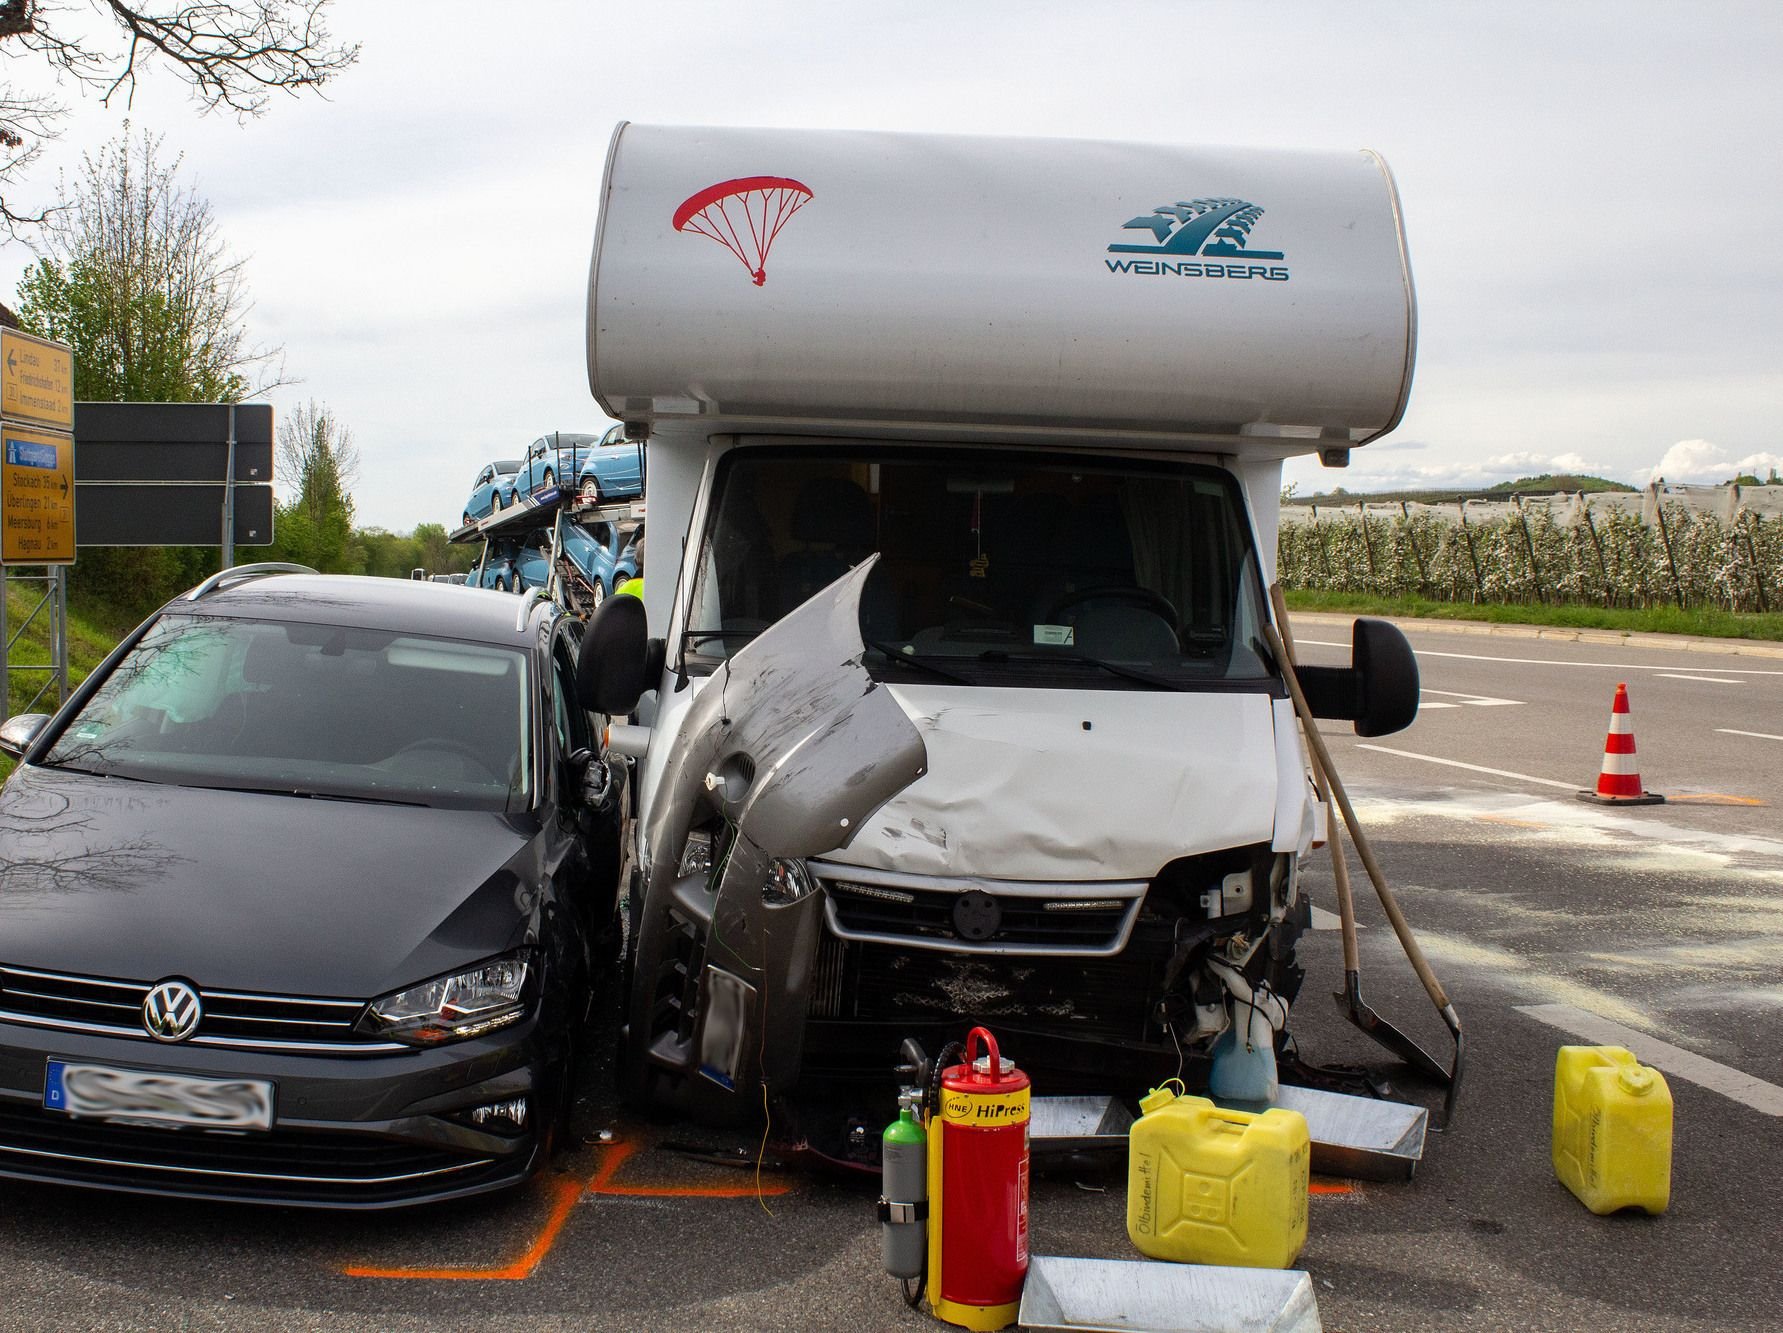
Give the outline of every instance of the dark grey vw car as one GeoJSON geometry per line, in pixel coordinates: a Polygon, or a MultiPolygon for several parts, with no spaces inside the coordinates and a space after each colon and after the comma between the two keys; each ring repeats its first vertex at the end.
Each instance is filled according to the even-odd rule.
{"type": "Polygon", "coordinates": [[[0,793],[0,1175],[126,1190],[295,1204],[385,1206],[486,1191],[522,1180],[543,1158],[569,1103],[572,1066],[594,989],[617,955],[618,826],[588,716],[574,701],[576,626],[546,602],[429,583],[323,576],[263,565],[224,573],[161,610],[120,646],[54,718],[16,717],[0,728],[0,746],[23,759],[0,793]]]}

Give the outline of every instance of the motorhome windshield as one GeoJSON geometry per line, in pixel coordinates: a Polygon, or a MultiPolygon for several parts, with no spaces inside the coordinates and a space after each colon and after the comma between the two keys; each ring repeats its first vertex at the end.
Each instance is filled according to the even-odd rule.
{"type": "Polygon", "coordinates": [[[1217,467],[991,451],[852,447],[847,451],[744,449],[729,453],[721,467],[682,649],[688,670],[706,670],[875,551],[882,556],[862,596],[861,626],[871,674],[890,681],[1063,688],[1192,689],[1223,682],[1268,680],[1259,640],[1262,615],[1258,568],[1235,480],[1217,467]]]}

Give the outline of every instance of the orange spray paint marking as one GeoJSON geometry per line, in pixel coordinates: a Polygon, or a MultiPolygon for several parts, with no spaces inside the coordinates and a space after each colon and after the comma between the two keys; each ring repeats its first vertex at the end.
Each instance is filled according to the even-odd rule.
{"type": "Polygon", "coordinates": [[[1309,1182],[1309,1195],[1349,1195],[1358,1192],[1352,1183],[1344,1181],[1336,1181],[1315,1179],[1309,1182]]]}
{"type": "MultiPolygon", "coordinates": [[[[340,1271],[347,1277],[410,1280],[524,1280],[530,1278],[553,1248],[576,1203],[586,1194],[610,1197],[731,1199],[759,1197],[756,1184],[682,1186],[620,1183],[615,1179],[623,1166],[639,1151],[636,1143],[618,1142],[608,1148],[601,1167],[585,1184],[572,1180],[557,1180],[550,1188],[551,1207],[541,1231],[524,1254],[508,1265],[429,1268],[405,1267],[347,1266],[340,1271]]],[[[777,1197],[790,1193],[792,1186],[783,1182],[764,1182],[759,1191],[760,1197],[777,1197]]]]}
{"type": "Polygon", "coordinates": [[[344,1276],[366,1278],[444,1280],[498,1280],[515,1281],[529,1279],[552,1249],[574,1206],[583,1193],[584,1186],[576,1180],[558,1180],[551,1185],[551,1207],[543,1228],[525,1253],[511,1264],[495,1267],[425,1268],[390,1268],[351,1266],[342,1269],[344,1276]]]}

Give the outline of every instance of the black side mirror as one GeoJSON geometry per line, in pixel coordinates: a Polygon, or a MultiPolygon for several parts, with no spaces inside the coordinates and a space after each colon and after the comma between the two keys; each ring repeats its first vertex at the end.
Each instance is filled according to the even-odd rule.
{"type": "Polygon", "coordinates": [[[667,651],[662,640],[648,638],[644,606],[637,597],[609,597],[591,619],[583,635],[578,654],[576,674],[577,695],[584,709],[617,717],[632,714],[643,694],[658,685],[667,651]]]}
{"type": "Polygon", "coordinates": [[[1315,717],[1353,721],[1356,735],[1367,737],[1388,735],[1404,729],[1416,718],[1421,684],[1415,656],[1405,635],[1389,622],[1359,617],[1354,623],[1352,639],[1352,665],[1348,668],[1305,666],[1298,669],[1299,679],[1315,717]]]}

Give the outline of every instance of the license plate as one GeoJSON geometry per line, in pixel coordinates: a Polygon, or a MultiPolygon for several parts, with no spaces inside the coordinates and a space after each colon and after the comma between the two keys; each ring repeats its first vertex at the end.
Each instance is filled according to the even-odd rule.
{"type": "Polygon", "coordinates": [[[47,1064],[43,1105],[49,1110],[106,1121],[233,1130],[270,1130],[272,1122],[274,1083],[244,1079],[211,1079],[51,1060],[47,1064]]]}

